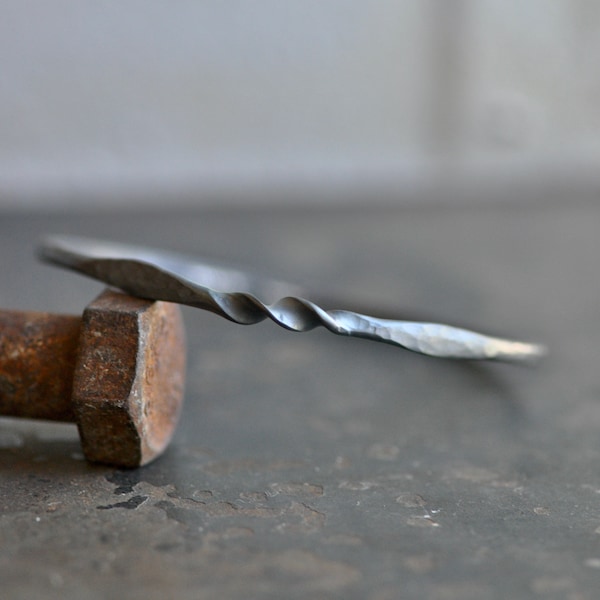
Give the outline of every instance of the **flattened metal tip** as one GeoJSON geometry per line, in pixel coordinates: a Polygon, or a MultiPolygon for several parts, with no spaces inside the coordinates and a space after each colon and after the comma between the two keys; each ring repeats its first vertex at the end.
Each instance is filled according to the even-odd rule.
{"type": "Polygon", "coordinates": [[[41,241],[37,254],[42,260],[71,269],[140,297],[184,304],[210,311],[231,321],[242,324],[253,324],[268,319],[291,331],[302,332],[321,326],[336,334],[363,338],[394,345],[425,355],[448,358],[532,363],[546,355],[546,348],[541,345],[501,339],[442,324],[383,319],[344,310],[326,310],[303,297],[298,287],[270,279],[258,278],[243,270],[233,269],[204,261],[199,262],[178,254],[161,250],[70,236],[48,236],[41,241]],[[267,303],[262,298],[274,296],[275,302],[267,303]]]}

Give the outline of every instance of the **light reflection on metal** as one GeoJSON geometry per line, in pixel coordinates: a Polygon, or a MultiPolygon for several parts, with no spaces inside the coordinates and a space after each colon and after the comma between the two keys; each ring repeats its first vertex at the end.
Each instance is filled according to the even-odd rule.
{"type": "Polygon", "coordinates": [[[344,310],[325,310],[318,305],[302,297],[300,288],[278,281],[254,277],[245,272],[206,262],[198,262],[178,254],[155,249],[68,236],[52,236],[42,241],[38,254],[42,260],[77,271],[139,297],[183,304],[207,310],[236,323],[250,325],[269,319],[290,331],[303,332],[322,326],[335,334],[369,339],[402,347],[425,355],[447,358],[500,360],[514,362],[534,360],[545,354],[545,347],[535,344],[506,340],[443,324],[383,319],[344,310]],[[271,303],[266,303],[265,298],[274,298],[271,303]]]}

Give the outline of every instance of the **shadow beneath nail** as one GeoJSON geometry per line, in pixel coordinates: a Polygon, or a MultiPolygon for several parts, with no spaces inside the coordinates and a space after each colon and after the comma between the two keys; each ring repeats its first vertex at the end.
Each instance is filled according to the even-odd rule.
{"type": "MultiPolygon", "coordinates": [[[[38,477],[67,478],[80,475],[95,474],[106,471],[107,467],[92,465],[86,461],[82,451],[76,427],[72,425],[4,418],[0,422],[0,489],[8,487],[11,480],[21,482],[25,478],[29,479],[38,477]]],[[[3,490],[2,496],[6,497],[7,492],[3,490]]]]}

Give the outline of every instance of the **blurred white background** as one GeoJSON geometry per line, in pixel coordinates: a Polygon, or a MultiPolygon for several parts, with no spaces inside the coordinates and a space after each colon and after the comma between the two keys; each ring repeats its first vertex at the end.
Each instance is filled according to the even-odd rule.
{"type": "Polygon", "coordinates": [[[329,202],[418,202],[438,189],[437,200],[483,195],[482,190],[495,189],[494,198],[521,198],[515,189],[555,190],[557,186],[600,189],[600,3],[594,0],[202,0],[149,1],[0,0],[0,208],[146,205],[329,202]]]}

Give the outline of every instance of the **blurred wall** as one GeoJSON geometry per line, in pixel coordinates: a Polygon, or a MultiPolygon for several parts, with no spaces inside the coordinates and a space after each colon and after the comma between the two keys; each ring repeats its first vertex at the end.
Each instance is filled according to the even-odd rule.
{"type": "Polygon", "coordinates": [[[598,185],[600,168],[600,3],[590,0],[254,0],[153,1],[0,0],[0,207],[119,205],[126,203],[206,203],[338,201],[380,197],[402,203],[420,189],[455,184],[465,191],[473,181],[498,187],[520,180],[530,186],[559,180],[598,185]]]}

